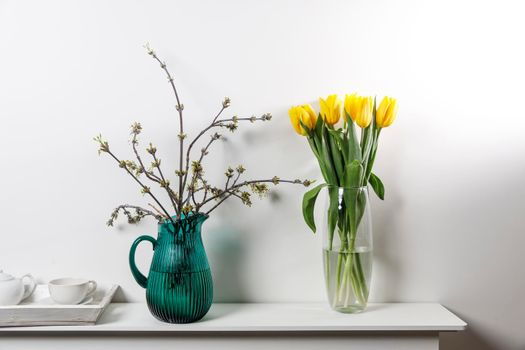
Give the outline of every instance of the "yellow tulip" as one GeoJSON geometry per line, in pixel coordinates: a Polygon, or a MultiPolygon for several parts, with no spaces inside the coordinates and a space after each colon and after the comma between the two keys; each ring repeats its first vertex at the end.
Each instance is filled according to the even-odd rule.
{"type": "Polygon", "coordinates": [[[396,117],[398,108],[397,99],[385,96],[377,109],[376,116],[376,123],[380,128],[384,128],[390,126],[394,121],[396,117]]]}
{"type": "Polygon", "coordinates": [[[360,100],[356,93],[352,93],[351,95],[347,95],[345,96],[344,107],[346,112],[350,117],[353,121],[355,121],[358,111],[360,107],[360,100]]]}
{"type": "Polygon", "coordinates": [[[373,101],[372,97],[362,97],[361,100],[361,108],[357,116],[356,117],[355,121],[361,128],[365,128],[369,126],[372,120],[373,108],[373,101]]]}
{"type": "MultiPolygon", "coordinates": [[[[289,115],[292,125],[297,133],[304,136],[308,135],[308,130],[305,130],[301,123],[309,129],[311,130],[314,126],[314,121],[311,116],[309,112],[302,106],[294,106],[296,107],[291,107],[289,111],[289,115]]],[[[312,111],[313,113],[313,108],[312,111]]],[[[314,114],[315,117],[315,113],[314,114]]]]}
{"type": "Polygon", "coordinates": [[[317,120],[317,115],[316,113],[310,104],[306,104],[301,106],[308,114],[311,122],[311,128],[315,127],[317,120]]]}
{"type": "Polygon", "coordinates": [[[351,119],[357,123],[361,128],[365,128],[369,126],[372,120],[373,106],[373,102],[372,97],[360,96],[355,93],[350,95],[346,95],[345,100],[345,111],[350,115],[351,119]]]}
{"type": "Polygon", "coordinates": [[[341,101],[337,97],[337,95],[329,95],[326,100],[322,98],[319,99],[321,114],[323,119],[328,125],[332,125],[336,124],[339,120],[341,116],[341,101]]]}

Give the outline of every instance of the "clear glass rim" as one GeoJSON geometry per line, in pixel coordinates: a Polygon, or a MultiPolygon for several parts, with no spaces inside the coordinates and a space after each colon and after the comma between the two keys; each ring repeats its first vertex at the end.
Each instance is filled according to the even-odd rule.
{"type": "Polygon", "coordinates": [[[334,188],[346,190],[363,190],[368,189],[368,186],[349,187],[348,187],[332,185],[327,185],[326,188],[330,188],[334,189],[334,188]]]}

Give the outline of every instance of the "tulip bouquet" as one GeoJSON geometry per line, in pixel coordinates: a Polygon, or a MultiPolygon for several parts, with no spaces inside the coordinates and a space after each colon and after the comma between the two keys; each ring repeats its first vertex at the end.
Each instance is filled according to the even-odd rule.
{"type": "MultiPolygon", "coordinates": [[[[315,233],[314,208],[316,200],[321,190],[326,187],[328,191],[328,201],[325,252],[337,251],[333,292],[329,292],[329,297],[334,305],[342,300],[348,303],[348,296],[351,291],[358,304],[366,306],[369,292],[366,276],[357,245],[359,229],[365,215],[367,203],[367,185],[369,184],[380,199],[384,199],[384,186],[379,177],[372,172],[378,146],[378,141],[382,130],[392,124],[397,114],[397,100],[385,96],[377,107],[375,98],[368,96],[361,96],[354,93],[345,97],[344,106],[335,94],[319,100],[320,111],[318,115],[309,104],[292,107],[289,111],[290,120],[296,132],[306,137],[313,153],[317,159],[325,183],[319,185],[304,194],[302,209],[305,222],[315,233]],[[334,237],[337,237],[337,248],[334,244],[334,237]],[[356,132],[360,129],[359,138],[356,132]]],[[[325,274],[328,280],[329,255],[325,255],[325,274]]]]}

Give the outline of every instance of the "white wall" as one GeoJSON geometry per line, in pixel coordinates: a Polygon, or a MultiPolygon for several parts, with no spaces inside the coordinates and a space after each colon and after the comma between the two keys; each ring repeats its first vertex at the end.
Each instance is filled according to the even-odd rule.
{"type": "MultiPolygon", "coordinates": [[[[149,41],[175,74],[184,103],[189,134],[195,134],[217,110],[225,94],[234,101],[229,112],[241,115],[273,113],[273,122],[245,128],[215,149],[207,163],[210,177],[222,182],[222,172],[226,164],[244,162],[250,176],[317,177],[319,172],[304,140],[293,133],[286,112],[291,104],[314,101],[319,96],[356,91],[397,97],[401,106],[397,122],[383,134],[376,168],[387,188],[386,202],[373,201],[376,264],[372,292],[374,301],[440,301],[471,324],[468,331],[443,337],[444,349],[524,349],[525,282],[522,271],[524,243],[525,154],[523,96],[525,72],[523,5],[518,1],[215,1],[0,1],[0,214],[0,266],[12,273],[31,272],[43,282],[55,276],[75,275],[120,283],[128,300],[143,300],[143,291],[133,282],[127,263],[128,246],[141,233],[155,234],[152,220],[137,227],[106,228],[105,221],[112,208],[122,202],[146,204],[136,187],[107,157],[98,157],[92,137],[101,131],[118,154],[129,156],[128,125],[135,120],[143,122],[143,140],[156,142],[165,163],[174,164],[176,153],[174,102],[162,71],[143,50],[142,44],[149,41]]],[[[215,275],[216,301],[279,301],[324,300],[319,238],[309,233],[299,212],[303,188],[282,186],[280,202],[258,202],[250,210],[235,202],[226,205],[205,224],[205,240],[215,275]]],[[[146,268],[151,255],[149,247],[141,248],[141,267],[146,268]]]]}

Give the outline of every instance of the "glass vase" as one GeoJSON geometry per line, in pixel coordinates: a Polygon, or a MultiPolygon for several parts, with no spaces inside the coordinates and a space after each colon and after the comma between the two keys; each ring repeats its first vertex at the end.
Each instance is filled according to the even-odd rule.
{"type": "Polygon", "coordinates": [[[209,217],[202,214],[197,214],[175,220],[173,224],[166,221],[158,224],[158,235],[157,239],[147,235],[139,237],[131,247],[129,259],[132,274],[139,285],[146,289],[146,299],[148,307],[153,316],[164,322],[171,323],[187,323],[194,322],[200,319],[207,313],[211,306],[213,298],[213,284],[211,272],[201,236],[201,225],[209,217]],[[138,244],[143,241],[148,241],[153,245],[154,253],[148,277],[144,276],[137,268],[135,262],[135,252],[138,244]]]}
{"type": "Polygon", "coordinates": [[[336,311],[346,313],[357,313],[365,310],[368,300],[372,268],[372,225],[368,191],[367,187],[349,188],[327,186],[326,191],[326,215],[322,226],[323,240],[323,257],[326,288],[330,305],[336,311]]]}

